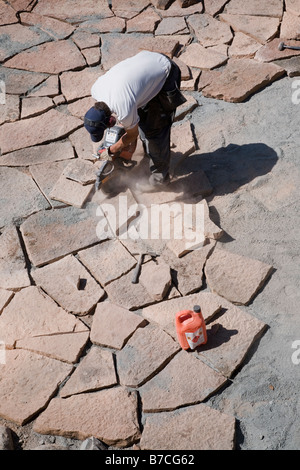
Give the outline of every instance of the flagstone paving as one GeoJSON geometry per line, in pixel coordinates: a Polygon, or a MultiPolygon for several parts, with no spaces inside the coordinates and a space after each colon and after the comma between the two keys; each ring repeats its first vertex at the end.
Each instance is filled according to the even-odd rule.
{"type": "MultiPolygon", "coordinates": [[[[6,346],[4,363],[0,362],[0,418],[19,426],[32,422],[34,433],[83,440],[93,435],[111,448],[166,449],[218,449],[231,450],[235,448],[236,418],[202,403],[222,390],[242,366],[248,353],[267,328],[265,323],[235,304],[248,305],[263,287],[272,272],[272,265],[220,249],[217,242],[226,234],[218,222],[212,219],[209,198],[215,190],[204,169],[188,167],[202,143],[196,141],[197,130],[192,127],[189,118],[199,107],[199,96],[235,103],[244,101],[284,75],[300,75],[299,51],[277,49],[283,38],[298,46],[300,2],[289,0],[256,1],[229,0],[194,1],[88,0],[81,2],[62,0],[14,1],[0,2],[0,85],[5,84],[5,103],[0,102],[0,342],[6,346]],[[163,53],[176,61],[182,71],[182,88],[188,101],[177,110],[171,138],[171,172],[174,179],[167,190],[150,194],[138,194],[129,173],[126,189],[111,197],[104,192],[94,193],[95,168],[91,142],[83,126],[83,116],[93,102],[89,92],[95,80],[118,62],[144,49],[163,53]],[[195,208],[201,205],[204,215],[201,231],[192,218],[185,219],[186,234],[198,230],[197,249],[181,240],[162,238],[162,226],[149,223],[159,236],[153,240],[141,238],[144,220],[153,205],[161,208],[175,201],[178,205],[172,220],[180,216],[186,201],[195,208]],[[183,351],[179,345],[175,325],[175,313],[192,308],[200,304],[207,327],[208,342],[193,351],[183,351]],[[156,261],[145,255],[138,284],[131,283],[139,253],[144,249],[161,255],[156,261]],[[186,162],[185,174],[179,173],[186,162]]],[[[296,179],[289,192],[281,192],[274,181],[272,200],[265,201],[264,186],[253,187],[252,196],[271,212],[291,204],[295,197],[296,179]]],[[[134,158],[137,164],[131,175],[144,174],[143,151],[139,145],[134,158]]],[[[296,166],[289,169],[291,180],[297,173],[296,166]]]]}

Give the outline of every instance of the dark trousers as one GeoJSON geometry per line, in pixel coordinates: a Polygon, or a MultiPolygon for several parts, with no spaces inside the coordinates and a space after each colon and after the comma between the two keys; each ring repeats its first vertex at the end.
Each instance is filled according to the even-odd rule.
{"type": "Polygon", "coordinates": [[[138,112],[140,118],[139,125],[139,134],[143,143],[144,149],[150,160],[150,170],[153,176],[151,177],[158,183],[162,182],[168,178],[169,174],[170,154],[170,141],[171,127],[174,119],[176,108],[167,101],[166,97],[169,91],[171,93],[175,90],[179,91],[181,80],[181,73],[179,67],[171,60],[171,70],[160,92],[144,107],[139,109],[138,112]]]}

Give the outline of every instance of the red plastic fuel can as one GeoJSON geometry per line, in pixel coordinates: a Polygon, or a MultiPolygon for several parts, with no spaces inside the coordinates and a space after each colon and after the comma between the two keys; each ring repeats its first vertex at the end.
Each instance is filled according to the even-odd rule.
{"type": "Polygon", "coordinates": [[[207,340],[207,335],[205,322],[202,314],[200,306],[196,305],[193,310],[184,310],[180,311],[176,314],[175,321],[178,340],[182,348],[186,350],[190,348],[190,349],[194,350],[198,346],[202,344],[206,344],[207,340]]]}

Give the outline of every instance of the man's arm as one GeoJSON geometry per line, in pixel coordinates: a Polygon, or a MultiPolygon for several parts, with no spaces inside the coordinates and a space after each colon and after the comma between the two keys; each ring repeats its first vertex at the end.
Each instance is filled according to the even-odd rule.
{"type": "Polygon", "coordinates": [[[126,133],[114,144],[109,148],[110,152],[113,154],[120,152],[126,147],[132,143],[135,142],[138,136],[138,123],[137,125],[130,129],[126,129],[126,133]]]}

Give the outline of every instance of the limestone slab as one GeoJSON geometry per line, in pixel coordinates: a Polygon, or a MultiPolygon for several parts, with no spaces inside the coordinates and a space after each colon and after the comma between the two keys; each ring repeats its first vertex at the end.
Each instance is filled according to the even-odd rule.
{"type": "Polygon", "coordinates": [[[91,88],[94,82],[103,74],[103,70],[101,71],[99,67],[92,67],[77,71],[65,71],[60,75],[61,90],[67,101],[73,101],[73,100],[85,97],[90,97],[91,93],[91,88]]]}
{"type": "Polygon", "coordinates": [[[151,261],[142,266],[141,272],[139,278],[139,282],[144,286],[151,297],[156,301],[163,300],[166,296],[171,286],[172,281],[170,269],[169,265],[163,262],[159,262],[157,265],[154,261],[151,261]]]}
{"type": "Polygon", "coordinates": [[[267,42],[274,38],[277,33],[280,23],[279,18],[267,16],[258,16],[250,15],[232,14],[222,13],[219,18],[229,24],[235,32],[242,32],[248,35],[262,44],[267,42]]]}
{"type": "MultiPolygon", "coordinates": [[[[279,51],[278,46],[284,40],[281,38],[274,38],[273,40],[266,44],[257,51],[255,55],[255,59],[260,62],[270,62],[300,55],[300,51],[298,50],[284,49],[283,51],[279,51]]],[[[288,41],[289,45],[294,46],[298,46],[300,42],[296,41],[288,41]]]]}
{"type": "Polygon", "coordinates": [[[258,0],[254,0],[248,3],[242,0],[231,0],[226,6],[225,11],[230,14],[237,15],[239,14],[244,15],[265,16],[276,17],[281,19],[283,12],[283,4],[282,0],[270,0],[267,4],[258,0]]]}
{"type": "Polygon", "coordinates": [[[145,33],[153,33],[157,25],[160,23],[161,19],[159,15],[152,9],[148,8],[131,19],[127,20],[126,27],[126,33],[132,32],[145,33]]]}
{"type": "Polygon", "coordinates": [[[203,404],[192,406],[176,411],[157,413],[147,417],[145,423],[140,443],[141,450],[157,450],[161,449],[168,450],[233,450],[235,446],[235,418],[222,413],[203,404]],[[189,432],[185,432],[188,428],[189,432]]]}
{"type": "Polygon", "coordinates": [[[5,308],[12,298],[14,294],[12,291],[10,291],[0,288],[0,314],[1,314],[4,308],[5,308]]]}
{"type": "Polygon", "coordinates": [[[61,41],[48,42],[30,49],[21,52],[5,62],[5,66],[7,67],[36,72],[55,74],[74,69],[84,67],[86,63],[82,55],[74,43],[70,40],[59,40],[61,41]]]}
{"type": "Polygon", "coordinates": [[[256,61],[252,59],[230,59],[227,66],[221,74],[213,79],[211,83],[202,90],[204,96],[218,99],[222,99],[229,102],[242,102],[251,95],[280,77],[285,73],[285,70],[274,64],[264,64],[264,67],[256,61]]]}
{"type": "Polygon", "coordinates": [[[183,350],[182,350],[169,362],[165,368],[139,389],[141,396],[143,409],[143,413],[172,410],[182,406],[191,405],[198,403],[204,400],[214,393],[227,382],[227,379],[221,374],[210,367],[194,356],[183,350]]]}
{"type": "Polygon", "coordinates": [[[80,183],[68,178],[62,173],[59,178],[56,182],[50,193],[50,198],[54,200],[62,202],[66,204],[74,206],[78,208],[82,208],[85,204],[87,200],[92,192],[94,188],[94,184],[84,185],[80,184],[80,183]]]}
{"type": "Polygon", "coordinates": [[[253,57],[259,48],[263,46],[258,42],[256,40],[245,34],[240,32],[236,32],[233,39],[232,43],[229,49],[229,56],[235,58],[249,58],[253,57]]]}
{"type": "Polygon", "coordinates": [[[64,398],[73,395],[85,392],[98,390],[116,385],[117,381],[113,357],[112,353],[108,350],[103,349],[93,346],[86,356],[83,357],[75,371],[60,392],[60,396],[64,398]]]}
{"type": "Polygon", "coordinates": [[[88,185],[96,181],[96,171],[95,166],[90,162],[79,159],[75,159],[70,162],[68,166],[64,169],[63,174],[66,178],[79,183],[83,185],[88,185]]]}
{"type": "MultiPolygon", "coordinates": [[[[54,97],[59,94],[59,87],[58,76],[56,75],[51,75],[51,76],[35,87],[30,92],[27,96],[30,97],[37,97],[41,96],[54,97]]],[[[34,72],[31,74],[36,75],[34,72]]],[[[29,74],[32,72],[26,72],[29,74]]]]}
{"type": "Polygon", "coordinates": [[[266,327],[265,323],[236,307],[232,306],[222,315],[216,320],[211,323],[207,326],[207,335],[208,339],[206,345],[201,345],[198,349],[198,353],[200,358],[227,377],[231,377],[234,372],[243,362],[248,351],[253,344],[263,333],[266,327]]]}
{"type": "Polygon", "coordinates": [[[104,295],[104,291],[85,268],[73,255],[69,255],[60,260],[38,269],[30,271],[36,284],[40,287],[62,307],[69,312],[78,315],[85,315],[91,310],[104,295]],[[72,272],[72,277],[76,275],[80,280],[78,288],[70,282],[68,277],[72,272]]]}
{"type": "Polygon", "coordinates": [[[200,305],[203,316],[206,323],[210,321],[216,313],[220,312],[221,306],[221,299],[210,292],[200,292],[164,301],[154,305],[149,306],[143,309],[142,314],[149,322],[153,322],[161,327],[177,341],[177,335],[175,325],[175,319],[176,313],[182,310],[192,310],[195,305],[200,305]]]}
{"type": "Polygon", "coordinates": [[[2,232],[0,236],[0,287],[4,289],[18,289],[26,287],[30,285],[30,279],[27,270],[25,257],[21,246],[17,230],[14,226],[7,226],[2,232]]]}
{"type": "Polygon", "coordinates": [[[37,27],[48,34],[56,40],[63,39],[71,35],[76,28],[64,21],[57,20],[57,19],[41,15],[31,12],[20,12],[20,18],[21,24],[29,26],[33,26],[37,27]]]}
{"type": "Polygon", "coordinates": [[[91,329],[91,341],[95,344],[116,349],[121,349],[138,327],[143,326],[145,322],[144,318],[120,306],[107,301],[106,302],[102,302],[97,305],[93,318],[93,323],[91,329]]]}
{"type": "Polygon", "coordinates": [[[96,3],[92,0],[87,0],[84,2],[75,3],[71,0],[65,0],[62,2],[58,2],[55,0],[40,0],[34,9],[34,13],[44,16],[49,16],[53,18],[57,18],[70,23],[77,23],[83,20],[96,15],[100,18],[104,18],[112,16],[112,13],[106,0],[100,0],[96,3]]]}
{"type": "Polygon", "coordinates": [[[189,66],[199,68],[205,70],[209,70],[222,65],[227,62],[227,56],[211,50],[204,47],[198,43],[193,43],[188,45],[185,52],[180,55],[180,59],[189,66]]]}
{"type": "Polygon", "coordinates": [[[115,280],[131,270],[135,266],[136,262],[135,258],[130,254],[118,240],[108,240],[87,249],[80,251],[78,255],[80,260],[88,269],[101,285],[104,286],[115,280]]]}
{"type": "Polygon", "coordinates": [[[36,185],[30,176],[19,170],[12,168],[0,167],[0,228],[15,222],[40,210],[49,208],[49,204],[36,185]]]}
{"type": "Polygon", "coordinates": [[[101,60],[101,51],[99,47],[100,46],[96,47],[84,49],[81,52],[85,59],[88,66],[95,66],[99,64],[101,60]]]}
{"type": "Polygon", "coordinates": [[[159,369],[165,365],[168,361],[181,347],[167,334],[159,328],[149,325],[144,328],[138,328],[137,330],[121,351],[118,351],[116,356],[117,362],[117,369],[121,385],[132,387],[136,387],[141,385],[151,378],[159,369]]]}
{"type": "Polygon", "coordinates": [[[114,387],[109,389],[97,392],[75,395],[68,398],[54,398],[50,403],[46,410],[37,418],[34,424],[34,431],[43,434],[51,434],[83,440],[91,436],[93,436],[108,445],[112,445],[118,447],[125,447],[137,441],[140,437],[140,432],[137,414],[137,398],[135,392],[130,392],[121,387],[114,387]]]}
{"type": "Polygon", "coordinates": [[[40,336],[22,339],[16,342],[16,349],[24,349],[45,356],[68,363],[72,364],[77,362],[81,354],[89,339],[89,331],[84,331],[82,332],[77,332],[62,334],[40,336]]]}
{"type": "MultiPolygon", "coordinates": [[[[0,26],[0,61],[2,62],[30,47],[38,45],[46,41],[52,40],[50,36],[37,28],[33,28],[24,26],[20,24],[9,24],[11,25],[0,26]]],[[[7,63],[4,65],[7,66],[7,63]]]]}
{"type": "Polygon", "coordinates": [[[0,66],[0,73],[1,79],[5,81],[6,87],[6,93],[19,95],[20,94],[25,94],[36,86],[40,84],[47,79],[48,75],[25,71],[7,68],[3,66],[0,66]]]}
{"type": "Polygon", "coordinates": [[[6,123],[1,126],[0,131],[1,150],[3,154],[28,147],[34,146],[45,142],[45,143],[65,137],[73,131],[82,126],[82,121],[72,116],[68,116],[59,112],[59,111],[53,109],[39,116],[38,116],[11,123],[6,123]]]}
{"type": "Polygon", "coordinates": [[[113,238],[108,228],[105,232],[97,231],[97,225],[98,221],[97,214],[97,206],[88,203],[84,209],[79,209],[72,206],[70,207],[62,208],[58,211],[42,211],[29,217],[22,225],[21,229],[29,257],[34,265],[38,267],[67,255],[78,251],[96,243],[102,239],[113,238]]]}
{"type": "Polygon", "coordinates": [[[39,336],[46,336],[72,333],[75,331],[86,331],[87,329],[80,320],[69,314],[61,308],[48,296],[35,286],[30,286],[16,293],[13,298],[4,309],[0,317],[0,335],[1,339],[9,349],[14,347],[16,342],[22,339],[33,338],[39,336]]]}
{"type": "Polygon", "coordinates": [[[187,21],[189,25],[194,31],[197,38],[199,42],[202,46],[207,47],[215,46],[221,44],[227,44],[231,41],[233,36],[231,31],[230,26],[214,18],[210,14],[205,13],[201,15],[194,15],[189,17],[187,21]]]}
{"type": "Polygon", "coordinates": [[[72,370],[72,366],[65,363],[23,350],[14,350],[10,351],[6,351],[6,363],[1,365],[0,374],[0,416],[21,425],[25,424],[46,406],[49,400],[55,392],[60,384],[72,370]]]}
{"type": "MultiPolygon", "coordinates": [[[[84,119],[84,116],[88,109],[92,107],[94,105],[95,101],[91,96],[90,97],[86,97],[81,99],[79,99],[74,102],[68,104],[68,109],[69,111],[72,115],[81,119],[84,119]]],[[[89,142],[91,142],[90,136],[84,127],[76,131],[69,137],[75,137],[75,135],[81,131],[82,135],[87,135],[85,136],[89,137],[89,142]]],[[[89,153],[89,159],[91,156],[91,150],[89,153]]],[[[80,144],[80,140],[78,138],[78,144],[80,144]]],[[[86,140],[88,139],[84,139],[82,140],[86,140]]],[[[82,145],[83,147],[83,142],[82,145]]]]}
{"type": "Polygon", "coordinates": [[[241,305],[247,305],[250,301],[262,287],[272,271],[272,266],[257,260],[249,258],[220,249],[215,249],[205,265],[205,272],[208,284],[212,291],[224,297],[231,302],[241,305]]]}
{"type": "Polygon", "coordinates": [[[96,47],[100,45],[100,36],[96,34],[93,34],[83,31],[77,29],[75,33],[72,35],[72,39],[79,48],[82,49],[94,47],[96,47]]]}
{"type": "Polygon", "coordinates": [[[124,33],[126,29],[126,23],[124,19],[115,16],[111,17],[98,19],[90,19],[81,23],[78,27],[77,32],[86,32],[92,34],[120,33],[124,33]]]}
{"type": "MultiPolygon", "coordinates": [[[[78,158],[88,160],[95,161],[95,157],[92,156],[93,152],[92,142],[89,134],[85,128],[80,128],[74,132],[68,137],[73,146],[75,151],[78,158]]],[[[83,107],[81,107],[81,113],[86,114],[87,110],[94,104],[89,102],[83,107]]],[[[83,100],[78,100],[81,101],[83,100]]]]}
{"type": "Polygon", "coordinates": [[[41,114],[45,112],[54,107],[54,104],[51,98],[47,97],[31,97],[27,98],[23,98],[21,102],[22,104],[21,115],[21,119],[27,118],[30,117],[41,114]]]}
{"type": "Polygon", "coordinates": [[[168,35],[179,34],[189,34],[189,30],[185,21],[184,17],[166,17],[168,18],[163,18],[162,20],[157,27],[155,31],[155,35],[158,36],[168,35]]]}
{"type": "Polygon", "coordinates": [[[69,141],[64,141],[62,142],[56,142],[41,146],[29,147],[25,149],[18,150],[2,156],[0,156],[0,166],[17,167],[21,167],[33,165],[43,164],[49,162],[53,162],[62,160],[66,160],[74,158],[74,152],[72,147],[69,141]]]}

